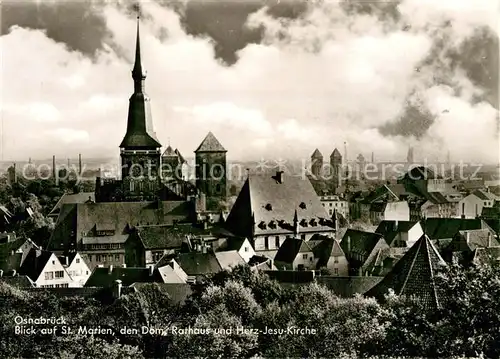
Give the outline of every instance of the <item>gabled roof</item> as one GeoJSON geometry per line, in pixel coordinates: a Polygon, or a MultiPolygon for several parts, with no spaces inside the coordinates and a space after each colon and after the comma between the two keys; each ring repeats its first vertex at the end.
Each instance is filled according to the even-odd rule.
{"type": "Polygon", "coordinates": [[[195,153],[204,152],[227,152],[217,139],[213,134],[212,132],[209,132],[197,149],[196,148],[195,153]]]}
{"type": "Polygon", "coordinates": [[[473,192],[474,195],[480,199],[486,201],[491,201],[498,200],[498,197],[494,194],[493,193],[482,190],[477,190],[473,192]]]}
{"type": "Polygon", "coordinates": [[[169,145],[164,152],[163,151],[162,157],[178,157],[173,148],[169,145]]]}
{"type": "Polygon", "coordinates": [[[323,157],[323,156],[319,150],[320,149],[315,149],[315,150],[311,156],[311,158],[320,159],[324,158],[323,157]]]}
{"type": "Polygon", "coordinates": [[[174,149],[176,150],[174,151],[177,155],[179,159],[182,164],[186,163],[186,161],[178,149],[174,149]]]}
{"type": "Polygon", "coordinates": [[[275,256],[274,261],[276,262],[293,263],[293,262],[299,253],[303,253],[312,252],[311,248],[305,240],[294,238],[289,237],[285,239],[285,240],[278,250],[275,256]]]}
{"type": "Polygon", "coordinates": [[[334,230],[325,223],[321,225],[319,220],[330,218],[309,180],[283,174],[281,184],[274,175],[252,175],[246,180],[230,213],[226,220],[225,227],[235,235],[252,239],[254,235],[293,234],[293,220],[296,209],[299,221],[305,220],[309,226],[300,225],[299,233],[330,231],[334,230]],[[309,225],[314,218],[317,226],[309,225]]]}
{"type": "Polygon", "coordinates": [[[452,238],[461,230],[466,230],[489,229],[487,225],[483,220],[477,219],[470,219],[448,218],[429,218],[422,222],[424,233],[429,236],[430,240],[434,240],[452,238]]]}
{"type": "Polygon", "coordinates": [[[397,263],[391,271],[382,281],[365,294],[381,299],[388,293],[390,289],[393,289],[396,295],[402,295],[415,298],[424,304],[427,308],[435,308],[442,305],[442,297],[435,283],[435,276],[439,269],[446,264],[435,247],[427,236],[423,235],[397,263]]]}
{"type": "Polygon", "coordinates": [[[463,252],[467,251],[472,252],[477,248],[481,248],[492,247],[500,246],[500,244],[494,237],[490,231],[486,229],[487,230],[472,230],[460,231],[454,236],[452,240],[446,248],[446,251],[453,252],[463,252]]]}
{"type": "Polygon", "coordinates": [[[474,263],[487,263],[489,259],[495,261],[499,262],[500,260],[500,246],[495,246],[497,247],[481,248],[476,248],[474,252],[474,256],[473,259],[474,263]]]}
{"type": "Polygon", "coordinates": [[[309,246],[313,248],[312,249],[314,257],[318,259],[317,268],[326,266],[330,257],[341,257],[345,256],[344,252],[341,247],[339,242],[333,238],[321,235],[314,235],[309,242],[309,246]],[[315,241],[319,242],[315,246],[310,245],[315,242],[315,241]]]}
{"type": "Polygon", "coordinates": [[[373,250],[377,244],[380,240],[384,240],[382,235],[378,233],[368,232],[357,230],[352,229],[348,229],[344,235],[340,244],[342,249],[344,253],[353,252],[361,254],[369,255],[373,250]],[[350,251],[348,248],[349,244],[348,243],[350,238],[350,251]]]}
{"type": "Polygon", "coordinates": [[[125,268],[121,267],[113,267],[112,269],[103,267],[96,267],[85,284],[85,287],[109,287],[113,285],[115,280],[122,280],[122,285],[127,286],[137,282],[155,282],[162,281],[156,269],[152,274],[150,268],[139,268],[129,267],[125,268]]]}
{"type": "Polygon", "coordinates": [[[18,273],[29,276],[32,281],[37,281],[43,270],[49,261],[53,256],[53,260],[59,262],[58,258],[51,252],[46,251],[32,248],[29,252],[20,269],[18,273]]]}

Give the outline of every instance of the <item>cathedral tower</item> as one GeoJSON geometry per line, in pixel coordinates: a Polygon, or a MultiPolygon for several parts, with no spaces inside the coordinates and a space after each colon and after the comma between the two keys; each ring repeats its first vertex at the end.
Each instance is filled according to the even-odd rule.
{"type": "Polygon", "coordinates": [[[217,198],[225,200],[227,195],[226,191],[227,177],[226,151],[222,145],[210,131],[195,152],[196,172],[196,186],[198,190],[203,193],[209,198],[217,198]]]}
{"type": "Polygon", "coordinates": [[[132,72],[132,76],[134,83],[134,92],[129,100],[129,106],[127,128],[126,133],[120,145],[121,169],[124,197],[129,200],[135,200],[146,199],[154,197],[160,185],[160,177],[158,172],[160,168],[161,145],[153,128],[150,105],[150,100],[145,91],[145,81],[146,75],[142,67],[139,28],[139,16],[137,19],[137,32],[135,58],[135,63],[132,72]]]}
{"type": "Polygon", "coordinates": [[[334,188],[337,189],[340,187],[341,183],[342,160],[342,156],[337,148],[335,148],[330,157],[331,174],[332,178],[332,183],[334,188]]]}
{"type": "Polygon", "coordinates": [[[323,156],[320,151],[316,149],[311,156],[311,169],[312,175],[319,179],[322,175],[323,163],[323,156]]]}

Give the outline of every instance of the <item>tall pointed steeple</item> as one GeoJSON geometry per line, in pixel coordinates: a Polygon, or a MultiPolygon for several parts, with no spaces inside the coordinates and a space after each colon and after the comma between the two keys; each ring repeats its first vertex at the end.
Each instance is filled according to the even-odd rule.
{"type": "Polygon", "coordinates": [[[299,223],[298,216],[296,208],[295,211],[293,220],[293,224],[294,238],[298,238],[299,230],[299,223]]]}
{"type": "Polygon", "coordinates": [[[125,136],[119,148],[139,149],[143,148],[160,148],[161,145],[153,128],[150,105],[150,100],[145,91],[145,81],[146,75],[142,65],[140,38],[140,31],[139,27],[140,17],[137,15],[137,32],[136,39],[135,62],[132,72],[132,76],[134,83],[134,92],[129,100],[129,107],[127,129],[125,136]]]}

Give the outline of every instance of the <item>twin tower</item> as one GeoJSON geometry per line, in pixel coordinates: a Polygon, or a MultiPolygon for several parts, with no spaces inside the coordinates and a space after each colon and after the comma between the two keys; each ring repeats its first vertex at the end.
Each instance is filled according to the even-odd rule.
{"type": "Polygon", "coordinates": [[[330,156],[329,169],[325,168],[326,167],[324,161],[323,156],[320,151],[316,149],[311,156],[311,172],[314,177],[319,180],[324,179],[330,179],[335,187],[340,187],[341,183],[342,167],[342,156],[336,147],[330,156]]]}
{"type": "MultiPolygon", "coordinates": [[[[185,161],[178,150],[173,150],[169,145],[162,156],[161,150],[162,146],[153,128],[150,104],[150,100],[145,91],[145,84],[146,74],[142,67],[139,28],[139,19],[138,17],[135,57],[135,61],[132,73],[134,84],[134,91],[129,100],[127,131],[120,145],[122,188],[124,200],[135,200],[148,199],[166,187],[171,187],[172,183],[183,183],[183,177],[181,167],[185,161]]],[[[211,132],[205,138],[195,152],[196,170],[196,189],[210,197],[226,198],[226,151],[211,132]]]]}

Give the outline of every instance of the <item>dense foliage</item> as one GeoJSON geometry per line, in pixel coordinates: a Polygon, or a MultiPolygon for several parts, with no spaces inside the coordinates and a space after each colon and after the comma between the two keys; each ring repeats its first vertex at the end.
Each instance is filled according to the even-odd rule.
{"type": "Polygon", "coordinates": [[[389,295],[384,303],[359,296],[352,298],[339,298],[326,288],[315,284],[296,286],[283,286],[271,280],[264,274],[240,266],[231,272],[222,272],[193,287],[193,293],[183,305],[172,304],[171,297],[157,284],[143,285],[139,291],[123,295],[118,300],[72,297],[60,298],[48,293],[26,292],[0,283],[0,357],[71,357],[116,358],[165,357],[242,358],[325,357],[329,358],[402,357],[500,357],[498,342],[500,330],[500,271],[497,263],[466,268],[453,265],[440,275],[438,284],[448,295],[448,301],[441,309],[430,311],[415,302],[389,295]],[[70,327],[112,328],[115,334],[85,335],[75,331],[70,335],[15,335],[15,317],[39,317],[42,312],[44,317],[64,317],[70,327]],[[204,334],[172,332],[174,327],[213,331],[204,334]],[[314,334],[292,332],[294,328],[316,330],[314,334]],[[281,334],[265,334],[268,329],[284,329],[281,334]],[[126,333],[122,328],[138,328],[138,333],[126,333]],[[141,328],[148,328],[148,333],[143,333],[141,328]]]}

